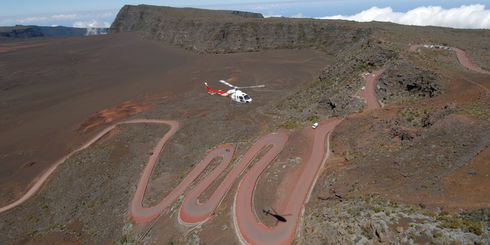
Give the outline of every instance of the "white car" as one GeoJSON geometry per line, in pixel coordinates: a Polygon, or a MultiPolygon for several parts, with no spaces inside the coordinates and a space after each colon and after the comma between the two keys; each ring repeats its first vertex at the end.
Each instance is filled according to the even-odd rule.
{"type": "Polygon", "coordinates": [[[317,128],[319,124],[316,122],[312,125],[313,130],[314,129],[316,129],[317,128]]]}

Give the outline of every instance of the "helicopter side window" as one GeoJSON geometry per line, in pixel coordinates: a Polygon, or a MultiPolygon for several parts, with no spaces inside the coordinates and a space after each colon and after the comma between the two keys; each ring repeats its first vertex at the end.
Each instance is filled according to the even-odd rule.
{"type": "Polygon", "coordinates": [[[241,96],[239,96],[239,100],[242,101],[243,101],[243,97],[241,96]]]}

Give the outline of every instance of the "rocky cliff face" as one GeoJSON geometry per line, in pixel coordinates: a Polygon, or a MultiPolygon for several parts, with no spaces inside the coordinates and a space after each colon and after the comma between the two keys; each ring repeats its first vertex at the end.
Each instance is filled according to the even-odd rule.
{"type": "Polygon", "coordinates": [[[237,11],[221,11],[194,9],[183,9],[142,5],[135,6],[125,5],[120,11],[111,27],[111,32],[140,31],[147,37],[203,53],[222,53],[255,51],[267,49],[312,47],[328,51],[334,51],[369,35],[370,30],[366,28],[355,27],[348,22],[305,19],[271,18],[265,18],[260,14],[237,11]]]}

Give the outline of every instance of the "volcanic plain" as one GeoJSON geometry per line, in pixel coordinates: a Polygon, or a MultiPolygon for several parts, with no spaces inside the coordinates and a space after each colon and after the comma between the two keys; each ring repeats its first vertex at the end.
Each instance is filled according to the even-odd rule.
{"type": "Polygon", "coordinates": [[[490,161],[490,62],[489,31],[403,26],[385,23],[360,23],[303,19],[266,18],[254,13],[171,8],[143,5],[122,7],[108,35],[84,37],[1,40],[0,48],[0,244],[191,244],[286,243],[319,244],[427,243],[446,244],[451,242],[488,244],[490,233],[490,161]],[[251,104],[238,104],[225,97],[208,95],[202,83],[225,90],[220,78],[238,86],[267,85],[263,88],[243,89],[254,99],[251,104]],[[315,121],[321,124],[316,130],[310,127],[315,121]]]}

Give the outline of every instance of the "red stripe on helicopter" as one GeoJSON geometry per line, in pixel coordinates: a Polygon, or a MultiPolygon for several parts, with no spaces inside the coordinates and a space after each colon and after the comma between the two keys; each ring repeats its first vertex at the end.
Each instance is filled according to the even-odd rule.
{"type": "Polygon", "coordinates": [[[207,93],[211,95],[217,94],[223,96],[228,96],[229,94],[227,92],[220,89],[212,89],[211,86],[210,88],[206,82],[204,83],[207,90],[207,93]]]}

